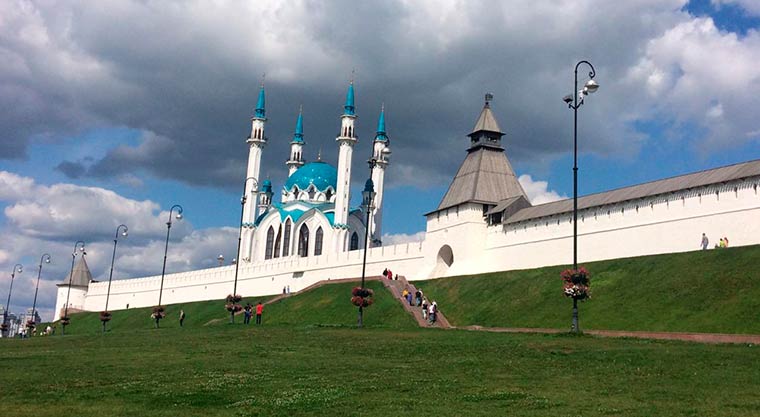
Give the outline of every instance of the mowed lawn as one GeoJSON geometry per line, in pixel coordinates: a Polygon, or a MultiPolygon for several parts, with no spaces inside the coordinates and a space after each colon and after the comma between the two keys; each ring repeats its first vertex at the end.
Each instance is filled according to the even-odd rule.
{"type": "Polygon", "coordinates": [[[29,340],[0,340],[0,398],[0,416],[435,416],[760,416],[760,347],[743,345],[716,345],[555,335],[518,335],[454,330],[370,327],[360,330],[346,326],[332,327],[266,324],[260,327],[226,324],[155,329],[33,338],[29,340]]]}

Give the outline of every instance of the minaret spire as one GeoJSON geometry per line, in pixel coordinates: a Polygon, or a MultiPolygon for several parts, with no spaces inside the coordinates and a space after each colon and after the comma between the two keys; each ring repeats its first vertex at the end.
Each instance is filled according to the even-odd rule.
{"type": "Polygon", "coordinates": [[[304,165],[302,154],[303,144],[304,146],[303,136],[304,138],[303,129],[303,111],[302,106],[300,106],[295,131],[291,145],[290,156],[286,163],[289,169],[289,176],[293,174],[297,169],[304,165]]]}
{"type": "Polygon", "coordinates": [[[381,243],[382,229],[381,231],[382,221],[384,178],[385,171],[389,163],[390,147],[390,140],[386,133],[385,120],[384,103],[379,116],[376,135],[373,144],[373,157],[376,161],[376,166],[372,173],[372,178],[376,192],[374,203],[374,208],[372,213],[369,232],[371,237],[371,246],[379,246],[381,243]]]}
{"type": "Polygon", "coordinates": [[[344,112],[341,118],[341,127],[339,135],[336,139],[338,143],[339,147],[337,174],[337,184],[335,200],[334,219],[333,227],[336,229],[334,247],[336,252],[343,252],[347,250],[348,223],[350,194],[351,166],[353,147],[357,141],[354,128],[354,124],[357,117],[355,113],[355,106],[354,83],[352,79],[349,85],[344,106],[344,112]]]}
{"type": "Polygon", "coordinates": [[[259,204],[257,193],[260,187],[259,182],[260,178],[261,160],[263,150],[267,143],[267,139],[264,133],[266,120],[265,101],[265,89],[262,75],[262,80],[255,110],[251,120],[251,132],[246,141],[249,146],[249,154],[245,185],[245,195],[249,196],[243,208],[243,221],[240,227],[242,228],[241,234],[242,244],[237,258],[239,262],[250,262],[253,249],[254,224],[258,212],[259,204]]]}

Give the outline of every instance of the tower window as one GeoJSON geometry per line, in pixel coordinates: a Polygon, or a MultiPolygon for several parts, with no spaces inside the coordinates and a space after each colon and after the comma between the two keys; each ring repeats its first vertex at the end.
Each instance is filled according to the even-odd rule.
{"type": "Polygon", "coordinates": [[[309,236],[309,232],[307,224],[303,224],[300,229],[299,235],[298,246],[298,255],[301,257],[308,257],[309,236]]]}
{"type": "Polygon", "coordinates": [[[316,232],[315,237],[315,243],[314,256],[318,256],[322,254],[323,240],[323,231],[322,227],[319,227],[316,232]]]}
{"type": "Polygon", "coordinates": [[[349,250],[351,251],[358,250],[359,240],[358,234],[355,232],[353,232],[350,239],[350,243],[349,250]]]}
{"type": "Polygon", "coordinates": [[[273,258],[278,258],[280,255],[282,228],[282,226],[279,226],[274,246],[274,249],[273,258]]]}
{"type": "Polygon", "coordinates": [[[273,246],[274,236],[274,231],[272,226],[270,226],[267,232],[266,244],[265,253],[265,259],[272,259],[273,246]]]}
{"type": "Polygon", "coordinates": [[[286,221],[285,226],[283,240],[283,256],[288,256],[289,254],[290,241],[291,231],[291,221],[289,217],[286,221]]]}

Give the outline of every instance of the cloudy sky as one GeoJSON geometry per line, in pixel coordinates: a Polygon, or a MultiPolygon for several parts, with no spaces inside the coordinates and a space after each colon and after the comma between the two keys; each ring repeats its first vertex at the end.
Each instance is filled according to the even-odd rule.
{"type": "MultiPolygon", "coordinates": [[[[40,256],[50,252],[54,262],[43,267],[38,304],[45,317],[51,317],[56,287],[69,270],[74,241],[87,241],[87,258],[96,279],[107,279],[116,226],[127,223],[131,235],[119,241],[115,278],[160,274],[167,211],[174,203],[184,206],[186,218],[173,227],[167,271],[214,266],[217,254],[233,259],[239,218],[239,197],[247,155],[245,140],[262,77],[266,85],[269,146],[265,149],[262,174],[281,186],[287,171],[284,165],[299,106],[303,105],[307,159],[336,160],[335,138],[347,85],[354,72],[360,140],[354,151],[355,186],[361,187],[380,106],[384,103],[393,153],[388,175],[384,225],[387,243],[419,237],[425,226],[422,214],[435,208],[464,157],[467,139],[488,91],[495,96],[492,106],[504,132],[506,151],[534,204],[572,195],[572,113],[560,99],[573,90],[573,67],[582,58],[594,63],[600,88],[579,111],[580,194],[587,194],[719,166],[760,158],[760,70],[760,3],[756,0],[561,0],[497,1],[393,0],[374,2],[338,1],[0,1],[0,187],[0,303],[5,304],[12,266],[18,262],[26,267],[13,286],[12,312],[31,307],[40,256]]],[[[582,66],[581,83],[589,72],[582,66]]]]}

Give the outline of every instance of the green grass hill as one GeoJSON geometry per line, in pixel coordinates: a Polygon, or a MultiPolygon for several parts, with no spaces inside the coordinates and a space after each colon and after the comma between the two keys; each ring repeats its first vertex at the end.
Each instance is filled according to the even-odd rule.
{"type": "MultiPolygon", "coordinates": [[[[580,264],[591,272],[591,300],[579,303],[581,329],[759,334],[760,330],[760,246],[733,248],[629,258],[580,264]]],[[[436,299],[442,311],[453,325],[461,326],[472,325],[503,327],[570,328],[572,300],[564,297],[561,291],[560,272],[568,266],[558,266],[415,282],[431,301],[436,299]]]]}
{"type": "MultiPolygon", "coordinates": [[[[325,285],[304,293],[294,294],[264,307],[263,324],[270,326],[324,326],[328,327],[355,326],[357,317],[357,309],[350,302],[351,290],[357,283],[339,283],[325,285]]],[[[229,324],[229,314],[224,310],[225,300],[212,300],[207,301],[170,305],[166,306],[166,317],[160,323],[162,329],[179,328],[179,313],[181,309],[186,312],[185,327],[212,326],[229,324]]],[[[367,281],[367,287],[375,291],[374,304],[366,309],[364,315],[365,326],[372,327],[399,328],[412,328],[416,326],[411,316],[404,311],[379,281],[367,281]]],[[[147,331],[153,329],[154,321],[150,318],[152,307],[113,311],[113,318],[108,324],[109,332],[147,331]]],[[[102,332],[102,325],[96,312],[71,314],[71,323],[66,329],[67,335],[86,334],[102,332]]],[[[275,296],[245,297],[242,304],[250,302],[254,306],[258,301],[266,302],[275,296]]],[[[236,316],[236,324],[243,324],[243,314],[236,316]]],[[[59,323],[56,329],[57,334],[62,330],[59,323]]]]}

